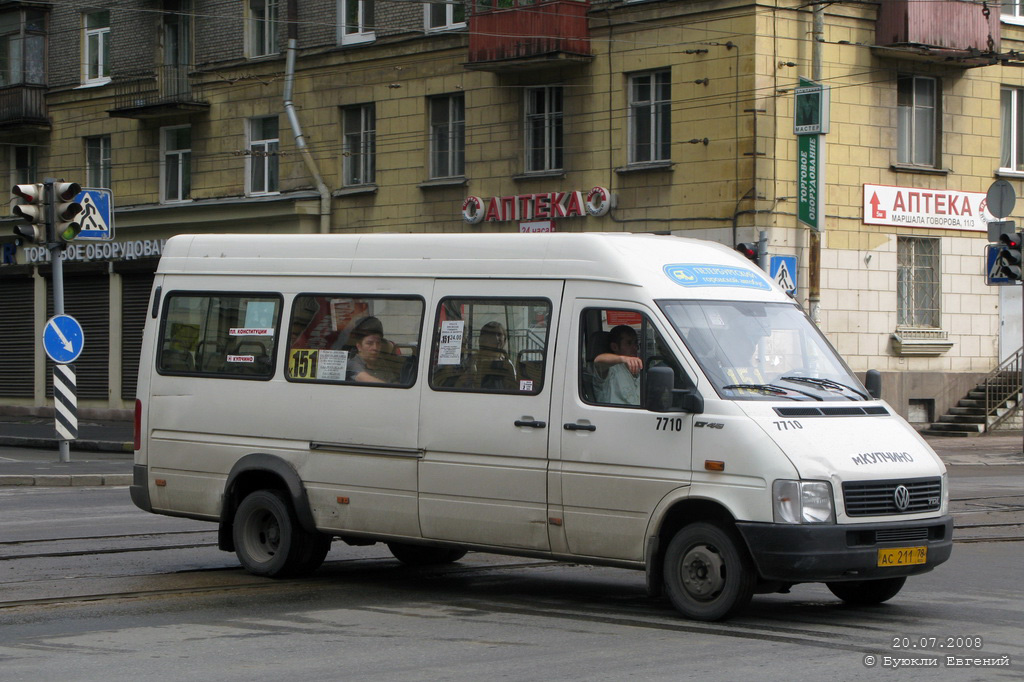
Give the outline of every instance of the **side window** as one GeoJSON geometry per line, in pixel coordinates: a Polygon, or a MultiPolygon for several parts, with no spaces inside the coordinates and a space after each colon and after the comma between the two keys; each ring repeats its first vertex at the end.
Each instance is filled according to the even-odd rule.
{"type": "Polygon", "coordinates": [[[334,294],[300,294],[293,302],[287,358],[286,379],[290,381],[322,383],[346,383],[408,387],[415,383],[424,306],[422,299],[409,297],[401,298],[369,297],[334,294]]]}
{"type": "Polygon", "coordinates": [[[447,298],[440,303],[435,324],[431,367],[430,386],[436,390],[444,390],[535,395],[543,390],[548,343],[548,323],[551,313],[551,302],[545,299],[499,299],[447,298]]]}
{"type": "Polygon", "coordinates": [[[580,363],[580,395],[585,402],[599,405],[643,407],[643,388],[646,370],[651,366],[666,365],[674,371],[676,388],[683,388],[684,373],[662,337],[646,315],[638,311],[618,309],[590,308],[582,312],[579,343],[580,363]]]}
{"type": "Polygon", "coordinates": [[[224,376],[252,379],[268,379],[273,376],[275,352],[281,305],[281,296],[268,294],[194,293],[170,293],[166,299],[158,361],[158,371],[163,374],[224,376]]]}

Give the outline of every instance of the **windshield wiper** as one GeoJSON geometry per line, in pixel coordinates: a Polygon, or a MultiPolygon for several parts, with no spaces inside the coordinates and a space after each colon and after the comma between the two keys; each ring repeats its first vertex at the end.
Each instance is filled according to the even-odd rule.
{"type": "MultiPolygon", "coordinates": [[[[812,377],[790,376],[784,376],[779,379],[792,382],[811,384],[830,391],[848,391],[855,394],[865,401],[870,398],[863,393],[847,385],[828,379],[812,377]]],[[[845,396],[852,401],[857,399],[850,396],[845,396]]]]}
{"type": "Polygon", "coordinates": [[[799,399],[789,394],[796,393],[811,398],[818,401],[824,401],[820,396],[810,393],[794,389],[790,389],[770,384],[732,384],[721,387],[724,389],[737,389],[748,390],[767,395],[782,397],[794,400],[799,399]]]}

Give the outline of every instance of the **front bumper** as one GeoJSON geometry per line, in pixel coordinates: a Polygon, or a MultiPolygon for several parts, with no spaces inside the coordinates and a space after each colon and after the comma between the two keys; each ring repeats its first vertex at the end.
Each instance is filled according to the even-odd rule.
{"type": "Polygon", "coordinates": [[[952,548],[953,520],[950,515],[938,518],[904,522],[840,525],[833,524],[813,525],[798,525],[740,522],[736,524],[746,543],[760,575],[763,579],[793,583],[872,579],[915,575],[929,571],[949,558],[952,548]],[[927,546],[927,562],[923,564],[879,568],[877,561],[879,548],[927,546]]]}

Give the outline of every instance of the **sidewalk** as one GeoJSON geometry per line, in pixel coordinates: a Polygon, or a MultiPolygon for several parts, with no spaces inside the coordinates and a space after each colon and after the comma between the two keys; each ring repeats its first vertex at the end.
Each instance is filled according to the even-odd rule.
{"type": "MultiPolygon", "coordinates": [[[[74,486],[127,485],[131,484],[133,461],[133,424],[127,421],[82,421],[79,425],[79,439],[71,443],[70,462],[60,462],[52,418],[0,416],[0,486],[74,486]]],[[[947,466],[976,465],[992,466],[1024,463],[1024,436],[1019,431],[970,437],[926,437],[927,441],[947,466]]]]}
{"type": "Polygon", "coordinates": [[[60,462],[59,447],[52,418],[0,415],[0,486],[90,486],[113,485],[124,486],[132,484],[133,452],[133,424],[128,421],[100,421],[82,420],[79,424],[79,438],[70,444],[70,462],[60,462]]]}

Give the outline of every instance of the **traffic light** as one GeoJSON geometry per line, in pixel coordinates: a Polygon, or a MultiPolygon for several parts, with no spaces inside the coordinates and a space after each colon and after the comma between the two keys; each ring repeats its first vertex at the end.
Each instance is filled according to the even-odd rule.
{"type": "Polygon", "coordinates": [[[1011,231],[1014,224],[1010,222],[1011,230],[1002,232],[999,238],[1001,248],[997,257],[997,267],[1000,276],[1016,281],[1022,281],[1022,255],[1021,251],[1022,233],[1011,231]]]}
{"type": "Polygon", "coordinates": [[[23,203],[15,205],[12,210],[14,215],[26,221],[27,225],[14,225],[14,234],[32,243],[42,243],[46,242],[45,226],[46,222],[44,188],[44,184],[23,184],[14,186],[11,191],[13,195],[21,199],[23,203]]]}
{"type": "Polygon", "coordinates": [[[755,264],[759,264],[759,247],[757,243],[743,242],[735,245],[735,250],[747,258],[755,264]]]}
{"type": "Polygon", "coordinates": [[[65,244],[73,240],[81,232],[82,226],[78,217],[83,209],[82,204],[73,200],[83,190],[78,183],[54,182],[55,206],[55,233],[57,240],[65,244]]]}

